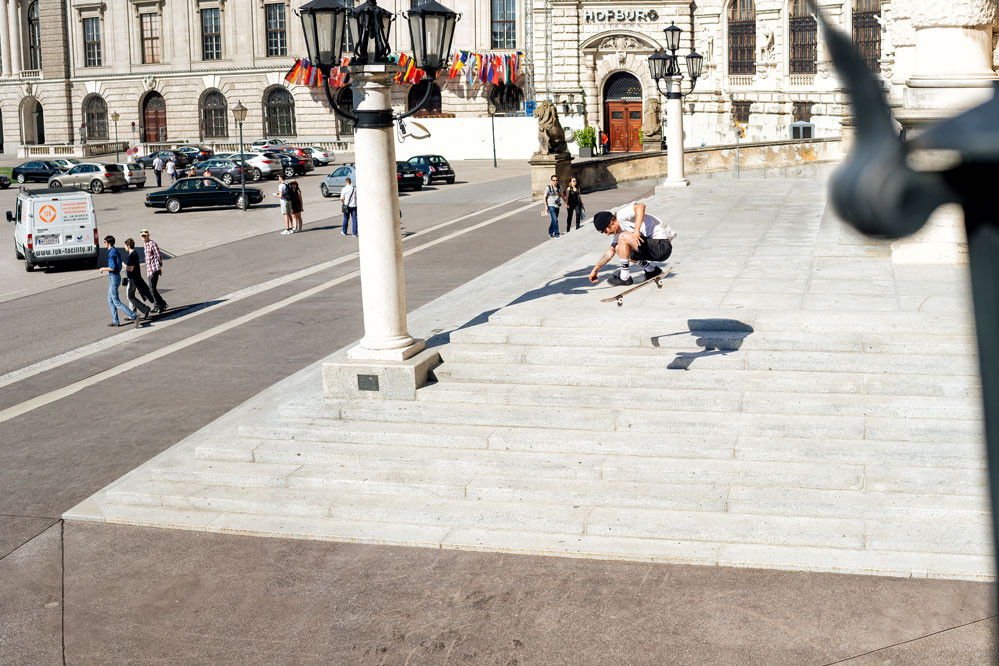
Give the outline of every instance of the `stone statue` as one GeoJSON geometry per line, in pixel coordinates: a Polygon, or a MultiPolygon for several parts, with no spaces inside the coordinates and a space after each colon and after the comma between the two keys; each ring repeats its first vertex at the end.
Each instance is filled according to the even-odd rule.
{"type": "Polygon", "coordinates": [[[661,143],[662,139],[661,110],[661,103],[659,99],[654,97],[646,98],[643,110],[644,111],[642,129],[644,144],[653,143],[661,143]]]}
{"type": "Polygon", "coordinates": [[[538,128],[539,148],[537,154],[544,155],[563,154],[567,152],[567,144],[564,131],[560,123],[557,109],[552,101],[541,101],[535,109],[534,115],[538,120],[538,128]]]}

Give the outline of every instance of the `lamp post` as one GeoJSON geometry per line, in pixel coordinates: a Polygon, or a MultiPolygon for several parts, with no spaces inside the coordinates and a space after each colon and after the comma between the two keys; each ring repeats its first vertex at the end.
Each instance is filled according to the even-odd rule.
{"type": "Polygon", "coordinates": [[[116,163],[119,159],[118,129],[118,121],[120,117],[117,111],[111,112],[111,120],[113,121],[115,129],[115,145],[116,163]]]}
{"type": "Polygon", "coordinates": [[[685,94],[681,92],[683,75],[678,62],[677,52],[682,31],[673,21],[664,31],[667,54],[657,50],[648,59],[650,73],[660,93],[666,95],[668,125],[667,130],[668,174],[664,185],[681,187],[689,185],[684,170],[683,123],[683,98],[692,93],[702,72],[703,56],[692,50],[685,58],[687,71],[691,81],[690,90],[685,94]],[[660,81],[665,81],[666,91],[662,92],[660,81]]]}
{"type": "MultiPolygon", "coordinates": [[[[347,9],[337,0],[313,0],[299,8],[309,59],[322,71],[327,99],[336,114],[353,122],[358,196],[358,216],[362,222],[359,238],[364,336],[359,345],[349,351],[348,358],[387,361],[403,361],[421,352],[426,344],[412,338],[407,331],[398,194],[395,162],[394,123],[422,109],[429,99],[433,86],[428,84],[426,93],[417,107],[394,117],[391,108],[391,81],[400,68],[389,60],[391,49],[389,40],[393,14],[369,0],[357,7],[347,9]],[[330,70],[340,65],[346,29],[354,44],[350,71],[356,103],[354,113],[348,113],[339,108],[328,84],[330,70]]],[[[429,0],[406,13],[416,67],[425,70],[430,81],[445,67],[450,51],[454,28],[459,15],[434,1],[429,0]]]]}
{"type": "Polygon", "coordinates": [[[246,176],[245,162],[243,156],[243,123],[245,120],[247,112],[247,108],[242,105],[241,101],[237,101],[237,105],[232,108],[233,116],[238,125],[239,137],[240,169],[240,180],[242,200],[242,210],[246,210],[248,206],[245,191],[245,174],[246,176]]]}

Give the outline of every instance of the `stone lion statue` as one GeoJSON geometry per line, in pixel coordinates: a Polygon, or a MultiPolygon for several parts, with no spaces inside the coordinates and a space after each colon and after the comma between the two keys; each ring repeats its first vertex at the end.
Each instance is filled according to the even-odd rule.
{"type": "Polygon", "coordinates": [[[534,115],[538,120],[539,154],[559,154],[567,152],[567,144],[564,131],[560,123],[557,109],[552,101],[542,101],[535,108],[534,115]]]}
{"type": "Polygon", "coordinates": [[[661,112],[661,103],[659,99],[654,97],[646,98],[643,110],[644,111],[642,128],[644,144],[662,140],[661,112]]]}

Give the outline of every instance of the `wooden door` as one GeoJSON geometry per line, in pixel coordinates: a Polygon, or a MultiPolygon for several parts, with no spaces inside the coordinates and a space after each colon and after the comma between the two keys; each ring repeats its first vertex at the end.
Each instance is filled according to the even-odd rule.
{"type": "Polygon", "coordinates": [[[642,151],[640,133],[642,121],[642,103],[635,101],[608,101],[605,105],[605,115],[611,152],[625,152],[642,151]]]}
{"type": "Polygon", "coordinates": [[[167,137],[166,113],[165,104],[163,97],[156,93],[151,93],[147,98],[144,105],[143,118],[145,133],[145,142],[165,142],[167,137]]]}

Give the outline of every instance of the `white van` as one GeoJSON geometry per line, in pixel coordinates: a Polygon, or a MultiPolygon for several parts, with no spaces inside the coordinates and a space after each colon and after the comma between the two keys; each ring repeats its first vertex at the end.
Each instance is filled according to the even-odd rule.
{"type": "Polygon", "coordinates": [[[81,190],[59,188],[55,189],[21,189],[17,196],[15,211],[6,211],[7,220],[14,223],[14,244],[16,257],[25,261],[25,270],[30,272],[38,265],[44,265],[67,261],[87,262],[96,267],[100,256],[100,246],[95,212],[91,193],[81,190]]]}

